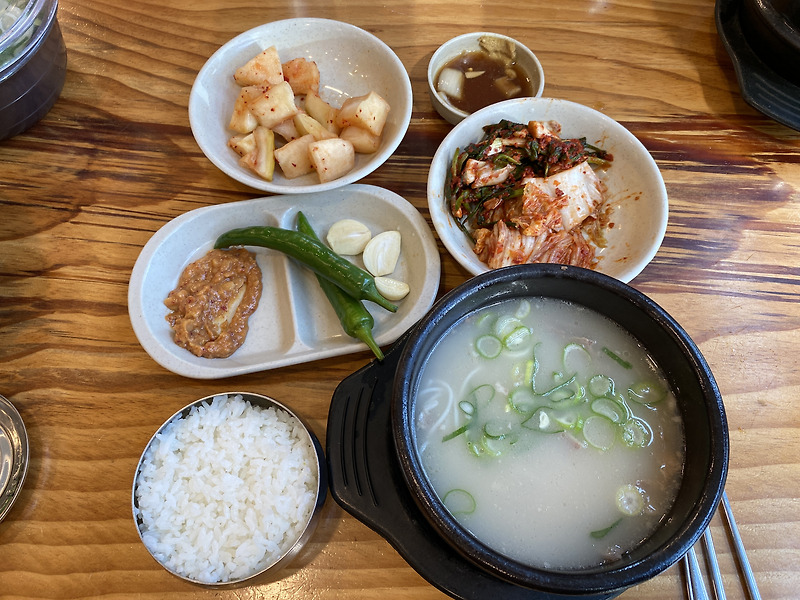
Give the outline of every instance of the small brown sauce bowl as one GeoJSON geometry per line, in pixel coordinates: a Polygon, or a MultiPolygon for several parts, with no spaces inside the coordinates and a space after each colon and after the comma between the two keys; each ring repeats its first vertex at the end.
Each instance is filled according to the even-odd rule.
{"type": "Polygon", "coordinates": [[[446,95],[437,91],[437,84],[439,75],[443,68],[455,58],[463,54],[481,51],[479,40],[484,37],[495,38],[513,43],[516,48],[515,63],[519,71],[524,74],[530,83],[531,97],[541,97],[544,89],[545,78],[541,64],[535,54],[528,48],[518,41],[500,34],[485,32],[474,32],[455,37],[441,45],[434,53],[429,61],[427,75],[430,98],[435,109],[445,120],[454,125],[458,123],[471,114],[451,104],[446,95]]]}

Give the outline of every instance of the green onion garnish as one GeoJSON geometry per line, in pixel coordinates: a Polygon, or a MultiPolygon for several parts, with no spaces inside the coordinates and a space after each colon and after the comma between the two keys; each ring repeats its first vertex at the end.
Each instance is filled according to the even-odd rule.
{"type": "Polygon", "coordinates": [[[622,517],[606,528],[590,532],[591,537],[597,539],[601,539],[604,537],[615,527],[622,521],[622,517]]]}
{"type": "Polygon", "coordinates": [[[607,347],[603,347],[603,352],[608,356],[614,360],[625,369],[632,369],[632,364],[622,358],[607,347]]]}

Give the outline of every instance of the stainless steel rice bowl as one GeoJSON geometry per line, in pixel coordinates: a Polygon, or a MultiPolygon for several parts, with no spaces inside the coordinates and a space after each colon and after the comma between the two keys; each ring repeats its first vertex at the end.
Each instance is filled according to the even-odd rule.
{"type": "Polygon", "coordinates": [[[206,397],[193,402],[171,416],[151,438],[141,456],[134,477],[132,493],[132,510],[139,536],[153,558],[169,572],[185,581],[209,587],[236,587],[253,583],[267,574],[274,575],[297,555],[312,535],[327,494],[327,470],[321,445],[311,430],[289,409],[270,397],[252,393],[230,392],[206,397]]]}

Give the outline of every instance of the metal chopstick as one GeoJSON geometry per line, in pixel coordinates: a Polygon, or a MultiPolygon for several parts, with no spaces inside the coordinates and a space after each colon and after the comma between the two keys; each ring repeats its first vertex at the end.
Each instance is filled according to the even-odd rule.
{"type": "Polygon", "coordinates": [[[748,593],[751,600],[761,600],[761,598],[753,572],[746,554],[742,540],[732,512],[727,493],[723,491],[722,500],[722,504],[733,539],[734,547],[737,559],[744,575],[748,593]]]}
{"type": "Polygon", "coordinates": [[[711,533],[708,527],[703,534],[703,543],[705,552],[706,560],[708,564],[711,575],[714,592],[716,600],[726,600],[726,598],[720,570],[711,533]]]}
{"type": "Polygon", "coordinates": [[[694,548],[692,546],[684,557],[683,562],[687,584],[687,589],[689,600],[710,600],[704,584],[702,575],[694,548]]]}

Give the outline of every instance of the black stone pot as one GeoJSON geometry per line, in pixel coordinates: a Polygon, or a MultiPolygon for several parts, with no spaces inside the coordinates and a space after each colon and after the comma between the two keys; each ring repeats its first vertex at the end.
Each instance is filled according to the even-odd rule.
{"type": "Polygon", "coordinates": [[[742,0],[742,12],[741,25],[753,48],[760,57],[777,72],[796,85],[800,85],[800,13],[800,4],[795,0],[742,0]]]}
{"type": "Polygon", "coordinates": [[[800,131],[800,70],[798,66],[800,59],[800,4],[795,0],[716,0],[715,11],[716,27],[721,41],[732,62],[742,97],[746,102],[764,114],[787,126],[800,131]]]}
{"type": "Polygon", "coordinates": [[[727,473],[729,446],[727,425],[722,398],[707,363],[685,331],[658,305],[625,283],[593,271],[557,265],[521,265],[491,271],[475,277],[446,295],[388,352],[384,363],[373,362],[341,383],[334,394],[328,420],[327,447],[332,495],[343,507],[383,535],[423,577],[455,598],[551,599],[573,597],[596,600],[612,598],[632,586],[651,578],[677,562],[700,537],[712,518],[722,494],[727,473]],[[614,563],[591,569],[566,571],[540,569],[515,561],[485,546],[461,526],[443,506],[426,477],[418,455],[414,435],[415,401],[420,372],[434,346],[449,329],[471,312],[503,300],[544,295],[584,305],[619,323],[645,346],[662,369],[676,394],[685,427],[687,449],[683,482],[673,509],[652,537],[614,563]]]}

